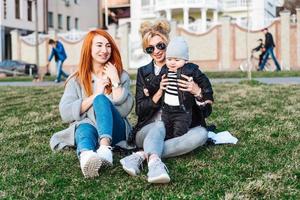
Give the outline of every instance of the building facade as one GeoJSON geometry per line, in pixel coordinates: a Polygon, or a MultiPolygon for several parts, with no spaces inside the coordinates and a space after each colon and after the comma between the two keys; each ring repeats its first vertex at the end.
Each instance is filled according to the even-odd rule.
{"type": "Polygon", "coordinates": [[[27,35],[33,32],[37,29],[39,33],[43,33],[47,34],[49,31],[64,32],[74,29],[86,31],[92,28],[101,27],[100,22],[101,11],[100,6],[100,0],[0,0],[0,61],[12,58],[11,31],[14,30],[18,30],[23,35],[27,35]],[[37,6],[37,16],[38,26],[36,26],[36,4],[37,6]]]}
{"type": "Polygon", "coordinates": [[[54,30],[58,32],[64,32],[72,30],[70,29],[82,30],[86,31],[92,28],[100,27],[100,0],[48,0],[47,15],[47,24],[48,30],[54,30]]]}
{"type": "MultiPolygon", "coordinates": [[[[36,28],[35,21],[36,18],[35,7],[36,2],[31,0],[0,0],[0,60],[7,59],[11,58],[11,42],[10,31],[17,29],[24,35],[29,33],[35,31],[36,28]]],[[[37,16],[38,14],[38,30],[43,33],[46,29],[45,24],[45,16],[44,14],[46,10],[45,5],[46,0],[38,0],[37,3],[38,11],[37,16]]]]}
{"type": "MultiPolygon", "coordinates": [[[[276,6],[282,6],[283,1],[277,0],[131,0],[131,7],[135,7],[136,11],[140,5],[140,17],[142,20],[153,19],[160,17],[166,18],[169,21],[174,20],[182,27],[192,32],[197,32],[199,33],[204,32],[211,27],[218,23],[218,19],[223,16],[229,16],[234,21],[243,26],[247,26],[252,30],[261,28],[271,23],[271,22],[276,16],[276,6]]],[[[134,18],[139,18],[135,14],[134,18]]]]}

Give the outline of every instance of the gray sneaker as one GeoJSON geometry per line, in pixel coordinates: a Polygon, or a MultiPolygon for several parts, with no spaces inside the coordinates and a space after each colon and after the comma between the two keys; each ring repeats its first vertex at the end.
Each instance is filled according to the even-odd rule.
{"type": "Polygon", "coordinates": [[[151,183],[168,183],[170,182],[170,178],[168,174],[168,171],[166,166],[160,159],[156,159],[151,165],[148,165],[148,175],[147,173],[148,178],[148,182],[151,183]]]}
{"type": "Polygon", "coordinates": [[[120,162],[123,168],[129,175],[133,176],[137,176],[140,172],[140,165],[141,167],[144,160],[141,156],[136,153],[133,153],[132,155],[124,157],[124,158],[120,160],[120,162]]]}

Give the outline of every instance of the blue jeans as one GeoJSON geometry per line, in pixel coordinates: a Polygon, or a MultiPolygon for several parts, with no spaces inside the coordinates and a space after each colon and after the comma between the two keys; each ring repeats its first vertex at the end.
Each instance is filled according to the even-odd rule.
{"type": "Polygon", "coordinates": [[[56,64],[57,70],[57,75],[56,79],[59,83],[61,80],[61,76],[63,76],[67,78],[69,75],[64,72],[62,68],[63,66],[63,62],[65,61],[58,60],[56,64]]]}
{"type": "Polygon", "coordinates": [[[143,148],[145,153],[149,155],[150,154],[155,154],[162,158],[167,158],[179,156],[190,152],[202,145],[207,141],[208,133],[206,129],[200,126],[195,127],[188,130],[188,132],[181,136],[165,140],[164,141],[166,132],[163,121],[155,121],[145,126],[138,131],[136,137],[136,143],[139,148],[143,148]]]}
{"type": "Polygon", "coordinates": [[[270,54],[276,66],[276,70],[279,71],[281,70],[280,66],[275,56],[273,51],[273,47],[271,47],[267,49],[263,58],[263,60],[260,66],[259,65],[259,69],[262,71],[263,70],[269,56],[270,54]]]}
{"type": "Polygon", "coordinates": [[[124,120],[109,99],[104,95],[98,95],[93,102],[93,106],[95,114],[96,120],[96,128],[90,124],[87,123],[81,124],[76,128],[75,135],[75,141],[77,148],[77,156],[80,152],[89,150],[96,151],[99,146],[98,139],[105,138],[109,138],[111,141],[112,147],[119,142],[126,139],[126,129],[124,120]]]}

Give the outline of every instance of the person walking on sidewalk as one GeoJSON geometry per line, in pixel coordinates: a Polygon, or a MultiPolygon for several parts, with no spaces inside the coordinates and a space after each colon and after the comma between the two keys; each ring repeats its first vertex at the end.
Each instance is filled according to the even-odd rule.
{"type": "MultiPolygon", "coordinates": [[[[55,82],[59,83],[61,80],[61,76],[63,76],[66,78],[68,78],[69,75],[63,71],[63,64],[67,57],[63,44],[61,42],[50,39],[48,43],[48,44],[52,46],[52,50],[50,55],[48,59],[48,61],[49,63],[52,59],[54,57],[56,64],[56,66],[57,74],[55,82]]],[[[48,62],[47,67],[49,64],[48,62]]]]}
{"type": "Polygon", "coordinates": [[[275,45],[272,34],[268,32],[268,29],[264,27],[263,32],[265,35],[265,54],[263,58],[263,60],[259,67],[259,71],[263,71],[263,70],[268,58],[270,54],[276,66],[276,71],[280,71],[281,69],[279,64],[274,54],[273,48],[274,50],[275,46],[275,45]]]}

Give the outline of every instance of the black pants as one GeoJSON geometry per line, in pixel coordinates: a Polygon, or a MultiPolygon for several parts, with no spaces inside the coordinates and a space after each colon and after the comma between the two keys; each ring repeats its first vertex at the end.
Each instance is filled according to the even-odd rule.
{"type": "Polygon", "coordinates": [[[188,131],[192,121],[192,114],[191,110],[187,111],[183,110],[184,109],[177,107],[179,106],[163,106],[162,113],[162,120],[164,123],[166,130],[166,138],[164,139],[168,139],[184,135],[188,131]]]}

